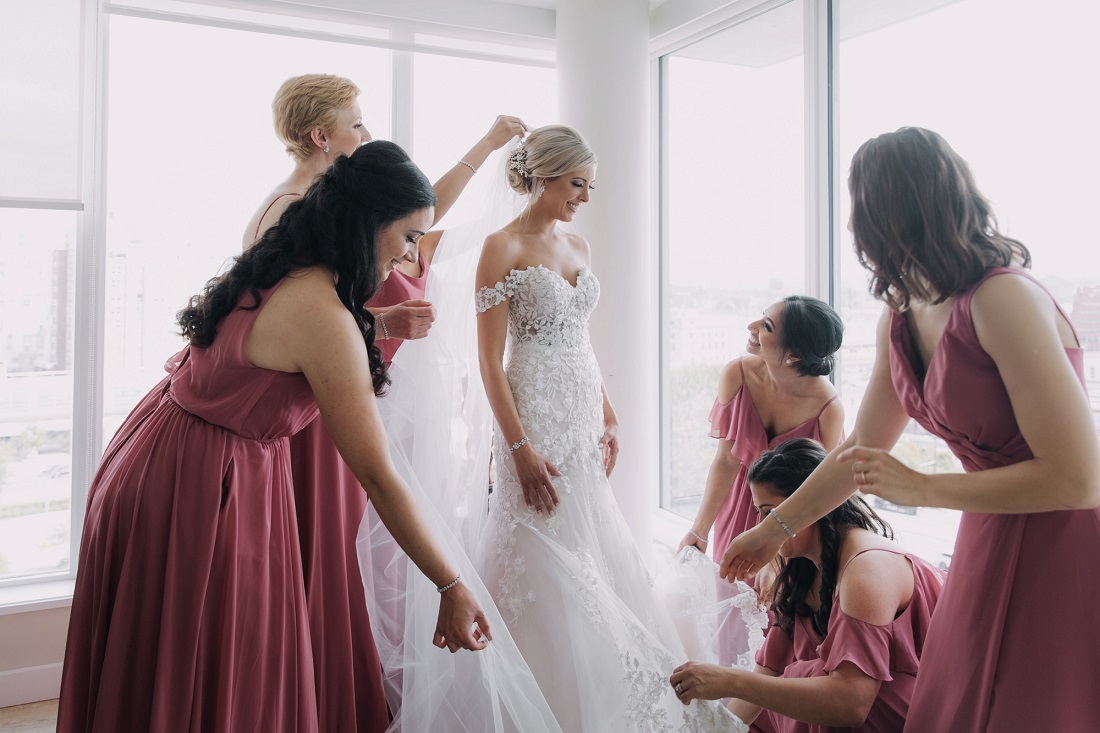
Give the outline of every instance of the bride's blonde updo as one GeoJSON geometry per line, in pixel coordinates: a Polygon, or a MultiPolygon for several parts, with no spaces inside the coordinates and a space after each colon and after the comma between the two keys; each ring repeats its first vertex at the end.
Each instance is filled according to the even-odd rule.
{"type": "Polygon", "coordinates": [[[547,125],[532,131],[520,145],[509,156],[507,178],[509,186],[519,194],[528,195],[536,192],[540,181],[549,180],[597,163],[597,158],[581,135],[575,130],[565,125],[547,125]]]}

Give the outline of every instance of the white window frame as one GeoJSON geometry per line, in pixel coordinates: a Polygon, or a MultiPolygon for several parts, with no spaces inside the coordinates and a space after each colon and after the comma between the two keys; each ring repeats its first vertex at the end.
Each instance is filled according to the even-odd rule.
{"type": "Polygon", "coordinates": [[[82,132],[80,141],[81,191],[78,199],[32,199],[0,196],[0,208],[80,211],[75,256],[76,281],[74,327],[70,561],[68,571],[30,575],[0,581],[0,615],[69,606],[73,594],[88,490],[103,453],[103,392],[107,215],[103,203],[108,117],[109,16],[124,16],[390,49],[393,53],[392,78],[391,138],[410,151],[413,142],[412,61],[415,52],[554,69],[556,65],[546,58],[554,49],[554,12],[532,7],[516,7],[502,14],[500,4],[483,0],[462,0],[425,16],[425,8],[405,5],[401,0],[385,0],[372,4],[373,13],[364,12],[354,0],[330,2],[326,8],[301,3],[272,0],[166,0],[122,1],[82,0],[82,132]],[[388,30],[389,39],[293,27],[286,16],[388,30]],[[499,45],[502,49],[530,48],[530,57],[504,51],[497,53],[415,42],[416,32],[499,45]],[[218,13],[226,9],[270,13],[272,22],[235,20],[218,13]]]}

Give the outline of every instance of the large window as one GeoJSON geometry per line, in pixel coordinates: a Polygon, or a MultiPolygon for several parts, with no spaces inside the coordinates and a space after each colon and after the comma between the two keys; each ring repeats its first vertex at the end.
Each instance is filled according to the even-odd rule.
{"type": "Polygon", "coordinates": [[[664,180],[666,215],[666,265],[663,278],[667,316],[663,348],[666,367],[663,374],[666,445],[664,504],[675,512],[691,519],[701,498],[716,442],[708,436],[708,419],[722,366],[742,354],[748,336],[747,325],[759,318],[766,307],[788,295],[805,292],[804,140],[803,109],[802,5],[795,1],[688,46],[662,59],[662,86],[665,97],[664,180]]]}
{"type": "MultiPolygon", "coordinates": [[[[413,155],[430,179],[434,180],[453,167],[458,156],[463,154],[487,132],[498,114],[511,115],[522,119],[532,128],[558,122],[555,72],[545,54],[540,54],[530,66],[476,58],[459,58],[418,52],[413,58],[414,100],[413,155]]],[[[460,198],[439,226],[445,227],[480,216],[483,202],[478,194],[489,187],[485,177],[500,174],[504,168],[499,165],[480,172],[469,185],[468,194],[460,198]]],[[[487,45],[467,43],[464,48],[471,52],[488,50],[487,45]]],[[[440,39],[425,37],[425,42],[440,43],[440,39]]],[[[495,156],[486,163],[500,164],[495,156]]]]}
{"type": "Polygon", "coordinates": [[[80,98],[81,60],[80,0],[12,0],[0,4],[0,147],[0,587],[30,576],[45,576],[68,572],[70,565],[70,507],[74,495],[71,478],[73,406],[75,259],[82,210],[80,145],[82,126],[80,98]]]}
{"type": "Polygon", "coordinates": [[[86,487],[104,446],[140,397],[164,375],[163,363],[184,345],[174,324],[177,311],[241,250],[244,227],[259,201],[291,172],[293,163],[274,134],[270,104],[279,85],[289,77],[313,71],[350,77],[362,89],[359,103],[372,136],[408,143],[414,158],[434,180],[486,132],[497,113],[517,114],[538,125],[555,119],[553,50],[495,45],[490,31],[476,39],[423,37],[368,24],[380,16],[298,7],[285,16],[266,12],[271,4],[138,0],[99,3],[86,0],[11,0],[0,3],[0,85],[6,102],[0,110],[0,586],[71,577],[86,487]]]}
{"type": "Polygon", "coordinates": [[[361,88],[360,105],[367,127],[375,137],[390,138],[390,50],[123,16],[111,18],[110,33],[106,208],[107,212],[106,319],[104,326],[104,438],[106,442],[140,397],[164,375],[163,364],[183,344],[175,324],[175,315],[221,266],[241,251],[244,228],[261,199],[291,172],[293,162],[274,133],[270,103],[282,82],[294,75],[317,71],[349,77],[361,88]]]}
{"type": "MultiPolygon", "coordinates": [[[[846,325],[845,339],[836,379],[851,429],[874,356],[875,325],[883,306],[869,296],[867,276],[856,261],[846,224],[850,207],[846,183],[849,162],[856,148],[870,137],[910,124],[936,129],[970,163],[980,187],[993,204],[1003,230],[1030,246],[1034,272],[1073,319],[1085,348],[1086,380],[1100,426],[1100,260],[1090,251],[1086,213],[1100,194],[1100,143],[1087,127],[1093,115],[1092,71],[1100,66],[1100,54],[1088,35],[1100,20],[1095,4],[1061,0],[1040,5],[1022,0],[833,0],[829,3],[795,0],[662,57],[662,94],[666,101],[662,183],[665,189],[663,247],[667,263],[663,351],[667,352],[664,387],[665,509],[692,518],[714,450],[705,423],[719,364],[739,354],[744,323],[719,324],[715,334],[736,334],[698,369],[703,374],[697,386],[685,368],[691,354],[711,345],[702,313],[690,311],[691,325],[679,320],[685,303],[707,296],[707,278],[724,280],[715,302],[773,298],[784,290],[832,298],[846,325]],[[785,14],[793,20],[800,8],[831,9],[815,15],[795,43],[798,49],[813,49],[830,24],[836,39],[832,81],[826,87],[792,74],[789,84],[803,84],[793,92],[775,80],[787,61],[765,58],[785,45],[771,41],[785,14]],[[701,47],[728,60],[763,54],[742,73],[773,79],[773,86],[758,98],[740,91],[736,98],[767,123],[763,130],[743,128],[740,116],[713,117],[713,97],[729,96],[711,78],[713,62],[684,61],[701,47]],[[830,194],[835,210],[820,212],[827,222],[797,220],[814,187],[787,189],[781,211],[772,190],[759,191],[762,182],[784,178],[800,185],[808,161],[825,153],[836,162],[830,194]],[[707,150],[705,160],[726,159],[750,145],[766,149],[764,166],[728,165],[720,175],[694,175],[701,164],[684,156],[685,121],[695,116],[700,123],[691,133],[707,150]],[[743,207],[768,212],[775,226],[799,225],[782,242],[744,236],[743,207]],[[712,208],[700,226],[697,213],[679,203],[691,187],[742,192],[712,208]],[[822,107],[835,104],[835,126],[828,136],[809,128],[800,106],[784,102],[792,95],[822,107]],[[832,276],[815,282],[801,263],[826,262],[832,276]],[[796,138],[797,155],[768,147],[781,134],[796,138]],[[686,277],[681,253],[698,252],[697,279],[686,277]],[[706,244],[686,240],[680,232],[693,225],[706,228],[706,244]],[[807,233],[823,230],[834,231],[833,251],[807,233]],[[702,248],[717,238],[726,250],[721,261],[702,248]],[[786,240],[791,237],[810,240],[805,251],[786,240]],[[805,159],[797,146],[809,141],[805,159]]],[[[909,548],[937,564],[949,565],[959,513],[922,507],[911,514],[873,500],[909,548]]],[[[946,446],[911,422],[893,454],[925,473],[962,470],[946,446]]]]}
{"type": "MultiPolygon", "coordinates": [[[[991,201],[1003,232],[1025,243],[1033,253],[1033,272],[1072,317],[1086,346],[1086,373],[1094,399],[1100,392],[1096,368],[1100,361],[1100,260],[1089,251],[1078,212],[1087,211],[1100,193],[1094,173],[1100,165],[1100,146],[1084,123],[1092,115],[1091,72],[1100,66],[1100,53],[1090,38],[1100,16],[1095,4],[1063,0],[1043,4],[1040,13],[1034,3],[998,0],[959,0],[876,28],[871,22],[878,9],[868,0],[843,0],[839,5],[838,125],[835,149],[838,163],[838,222],[847,222],[850,205],[846,183],[848,165],[857,147],[871,137],[911,124],[938,131],[971,166],[980,189],[991,201]],[[1009,53],[1004,44],[1011,39],[1016,47],[1009,53]]],[[[874,325],[883,307],[868,296],[866,276],[856,261],[849,232],[841,226],[840,312],[848,328],[842,359],[842,396],[851,421],[863,393],[872,352],[874,325]]],[[[922,507],[912,515],[883,511],[911,549],[936,562],[949,563],[959,519],[957,511],[922,507]]],[[[910,466],[926,472],[963,470],[946,446],[912,422],[893,453],[910,466]]]]}

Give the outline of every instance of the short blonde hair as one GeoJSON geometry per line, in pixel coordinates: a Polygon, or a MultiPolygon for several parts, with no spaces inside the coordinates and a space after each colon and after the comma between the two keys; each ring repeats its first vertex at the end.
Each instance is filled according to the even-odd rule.
{"type": "Polygon", "coordinates": [[[510,156],[513,162],[507,171],[509,186],[519,194],[530,194],[536,189],[536,181],[553,179],[590,165],[597,165],[597,158],[584,139],[575,129],[562,125],[548,125],[536,129],[527,136],[522,145],[510,156]],[[522,165],[517,159],[522,159],[522,165]]]}
{"type": "Polygon", "coordinates": [[[306,74],[290,78],[281,85],[272,103],[272,109],[276,133],[290,155],[300,161],[307,159],[314,151],[310,133],[319,126],[329,134],[336,128],[338,112],[351,106],[360,94],[359,88],[347,78],[328,74],[306,74]]]}

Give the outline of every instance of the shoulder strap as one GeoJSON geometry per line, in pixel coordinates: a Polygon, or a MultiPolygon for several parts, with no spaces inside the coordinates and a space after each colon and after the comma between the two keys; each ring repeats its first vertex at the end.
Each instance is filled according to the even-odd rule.
{"type": "Polygon", "coordinates": [[[258,238],[260,233],[260,226],[262,225],[263,219],[277,201],[282,198],[288,196],[298,196],[301,194],[293,193],[284,193],[274,198],[262,214],[258,221],[256,230],[253,238],[254,240],[258,238]]]}
{"type": "Polygon", "coordinates": [[[817,419],[820,419],[821,416],[831,403],[838,399],[839,395],[833,395],[830,399],[825,402],[817,415],[817,419]]]}
{"type": "Polygon", "coordinates": [[[868,548],[858,552],[851,557],[845,565],[842,571],[846,569],[854,559],[863,554],[870,552],[880,551],[881,552],[887,552],[893,554],[905,556],[907,553],[902,551],[884,548],[868,548]]]}

